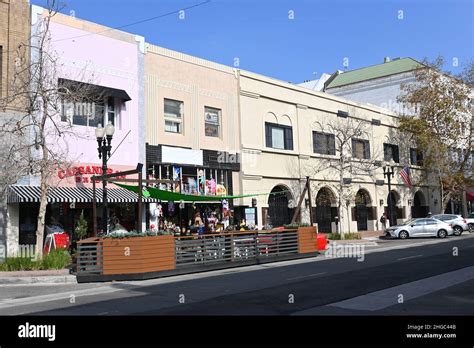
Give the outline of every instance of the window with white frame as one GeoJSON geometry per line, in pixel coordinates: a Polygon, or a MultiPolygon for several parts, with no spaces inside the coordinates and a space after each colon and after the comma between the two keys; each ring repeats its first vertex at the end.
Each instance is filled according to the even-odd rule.
{"type": "Polygon", "coordinates": [[[211,137],[219,137],[220,135],[220,128],[221,110],[216,108],[208,107],[206,105],[205,110],[205,135],[211,137]]]}
{"type": "Polygon", "coordinates": [[[99,124],[106,125],[110,120],[115,126],[118,115],[116,104],[116,99],[113,97],[106,97],[104,98],[99,98],[94,101],[90,101],[90,99],[86,99],[83,101],[75,101],[73,102],[66,99],[62,99],[61,112],[61,120],[64,122],[69,122],[74,125],[93,127],[97,127],[99,124]]]}
{"type": "Polygon", "coordinates": [[[170,99],[164,99],[164,108],[165,130],[167,132],[177,133],[181,134],[183,130],[183,116],[184,102],[170,99]]]}

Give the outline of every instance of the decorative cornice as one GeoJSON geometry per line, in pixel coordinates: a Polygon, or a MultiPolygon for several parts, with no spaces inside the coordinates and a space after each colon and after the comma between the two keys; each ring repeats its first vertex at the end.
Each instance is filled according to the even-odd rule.
{"type": "Polygon", "coordinates": [[[261,154],[262,152],[262,151],[258,149],[246,148],[242,148],[242,153],[257,154],[261,154]]]}
{"type": "Polygon", "coordinates": [[[188,63],[197,65],[232,74],[234,75],[234,71],[231,67],[210,61],[193,56],[161,47],[152,44],[146,43],[146,53],[152,53],[160,55],[174,59],[183,61],[188,63]]]}
{"type": "Polygon", "coordinates": [[[248,97],[257,99],[260,98],[260,95],[252,92],[241,90],[240,91],[240,95],[248,97]]]}
{"type": "Polygon", "coordinates": [[[135,40],[137,41],[140,53],[145,53],[145,39],[144,37],[139,35],[135,35],[135,40]]]}
{"type": "Polygon", "coordinates": [[[145,80],[149,83],[155,83],[157,86],[176,90],[185,92],[190,93],[192,89],[191,85],[184,84],[173,81],[164,80],[160,79],[155,76],[151,75],[147,75],[145,80]]]}
{"type": "Polygon", "coordinates": [[[245,180],[254,180],[258,181],[262,180],[263,177],[258,175],[252,175],[243,173],[242,175],[242,179],[245,180]]]}
{"type": "Polygon", "coordinates": [[[199,91],[199,95],[200,95],[217,99],[223,100],[225,101],[229,99],[229,95],[225,93],[215,91],[204,89],[200,89],[199,91]]]}

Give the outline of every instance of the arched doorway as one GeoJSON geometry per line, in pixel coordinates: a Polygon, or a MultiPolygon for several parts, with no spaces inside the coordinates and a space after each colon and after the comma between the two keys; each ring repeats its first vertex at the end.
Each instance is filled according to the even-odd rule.
{"type": "Polygon", "coordinates": [[[331,190],[327,187],[322,187],[318,192],[316,198],[316,205],[315,209],[316,221],[318,225],[318,231],[328,233],[332,232],[332,227],[331,223],[334,219],[337,214],[337,210],[336,207],[331,207],[336,205],[336,200],[335,196],[331,190]]]}
{"type": "Polygon", "coordinates": [[[428,216],[429,208],[426,204],[426,200],[424,195],[422,191],[417,191],[414,196],[412,210],[412,218],[420,218],[428,216]]]}
{"type": "Polygon", "coordinates": [[[388,194],[387,199],[387,206],[385,207],[385,211],[386,213],[391,226],[393,226],[397,224],[397,220],[399,217],[398,211],[398,207],[397,205],[400,198],[399,194],[395,191],[393,190],[388,194]],[[391,205],[391,210],[390,208],[391,205]]]}
{"type": "Polygon", "coordinates": [[[360,189],[356,194],[355,198],[357,229],[359,231],[367,231],[368,229],[369,210],[371,205],[371,201],[369,193],[365,189],[360,189]]]}
{"type": "Polygon", "coordinates": [[[292,198],[291,194],[285,186],[279,185],[273,188],[269,196],[268,201],[268,214],[269,224],[275,227],[282,226],[290,223],[292,218],[291,213],[292,209],[289,208],[289,202],[292,198]]]}

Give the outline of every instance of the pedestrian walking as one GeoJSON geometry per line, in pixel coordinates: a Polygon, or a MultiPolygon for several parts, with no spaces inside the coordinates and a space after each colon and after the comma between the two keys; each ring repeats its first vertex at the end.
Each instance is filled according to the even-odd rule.
{"type": "Polygon", "coordinates": [[[383,213],[383,214],[380,219],[381,224],[382,222],[383,231],[387,230],[386,229],[386,224],[387,220],[386,213],[383,213]]]}

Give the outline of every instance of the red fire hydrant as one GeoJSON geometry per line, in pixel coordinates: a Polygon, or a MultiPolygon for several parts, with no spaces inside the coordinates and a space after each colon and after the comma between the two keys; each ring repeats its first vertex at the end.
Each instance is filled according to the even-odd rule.
{"type": "Polygon", "coordinates": [[[317,233],[317,249],[318,251],[322,250],[326,250],[327,244],[327,238],[325,234],[321,233],[317,233]]]}

